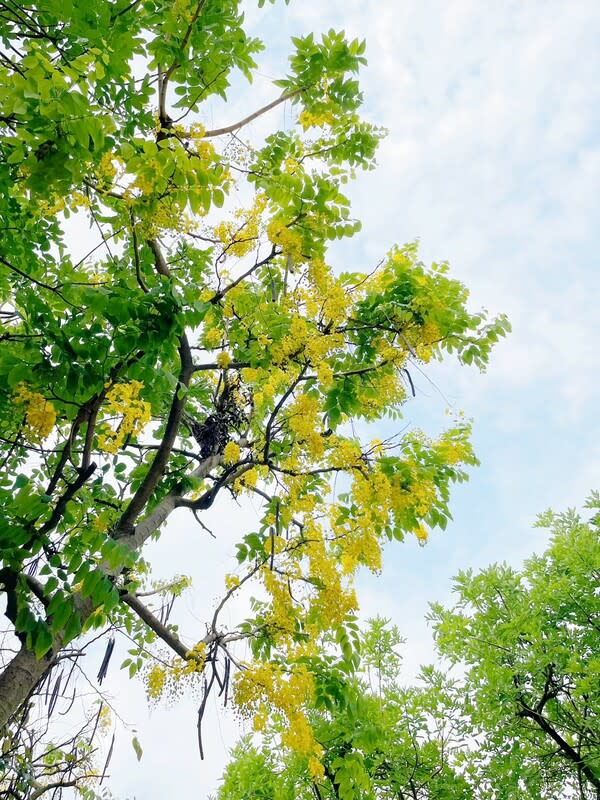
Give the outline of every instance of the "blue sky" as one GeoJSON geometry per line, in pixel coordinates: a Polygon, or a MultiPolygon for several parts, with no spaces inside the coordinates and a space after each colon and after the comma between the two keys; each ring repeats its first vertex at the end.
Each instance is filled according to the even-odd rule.
{"type": "MultiPolygon", "coordinates": [[[[420,239],[423,260],[449,260],[453,273],[472,289],[472,306],[509,314],[514,333],[498,347],[485,376],[451,362],[428,371],[432,383],[417,375],[418,398],[406,406],[406,421],[434,432],[444,424],[447,404],[475,419],[474,441],[481,463],[468,484],[456,488],[452,501],[454,523],[421,550],[413,541],[389,547],[383,576],[359,579],[364,613],[390,616],[408,640],[405,649],[407,678],[433,654],[424,618],[428,601],[449,599],[452,575],[459,569],[504,560],[516,563],[546,545],[543,532],[530,528],[538,511],[581,505],[588,491],[600,486],[600,334],[598,253],[600,249],[600,82],[600,4],[595,0],[500,2],[413,0],[295,0],[259,10],[247,2],[250,30],[267,44],[254,85],[238,93],[232,110],[215,103],[205,113],[209,125],[231,122],[276,96],[270,80],[284,72],[290,36],[335,27],[367,39],[369,65],[362,77],[368,118],[391,131],[380,150],[378,171],[361,176],[350,192],[356,216],[363,221],[363,233],[333,251],[331,262],[345,269],[368,269],[394,244],[420,239]]],[[[206,734],[207,762],[199,763],[195,738],[195,703],[190,698],[176,707],[147,711],[142,690],[116,674],[107,688],[117,694],[127,722],[135,723],[146,754],[138,766],[123,734],[110,771],[116,796],[154,800],[168,795],[205,797],[213,788],[240,724],[233,716],[213,713],[206,734]]],[[[244,510],[219,508],[211,516],[220,541],[214,542],[179,515],[153,550],[166,574],[181,570],[194,575],[195,587],[180,603],[182,623],[202,635],[204,618],[231,563],[227,548],[244,522],[244,510]],[[180,547],[190,554],[184,566],[172,556],[180,547]]],[[[290,110],[282,107],[247,132],[252,137],[290,122],[290,110]]]]}

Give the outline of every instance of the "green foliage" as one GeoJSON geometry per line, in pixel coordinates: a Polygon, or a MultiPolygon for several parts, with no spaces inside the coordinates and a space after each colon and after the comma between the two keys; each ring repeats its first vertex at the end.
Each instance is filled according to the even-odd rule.
{"type": "Polygon", "coordinates": [[[239,743],[233,751],[218,794],[219,800],[253,800],[264,797],[333,800],[389,800],[406,797],[422,800],[433,797],[445,800],[470,800],[475,796],[472,783],[463,774],[462,754],[467,745],[457,742],[458,720],[455,686],[432,668],[424,670],[420,687],[402,688],[399,682],[399,657],[386,651],[389,646],[395,647],[400,641],[397,630],[381,619],[371,620],[361,639],[361,652],[368,671],[341,678],[335,664],[324,657],[321,680],[334,682],[337,690],[329,695],[329,703],[317,706],[310,714],[317,739],[323,748],[322,767],[296,754],[288,754],[273,746],[276,732],[270,730],[261,746],[254,745],[248,738],[239,743]],[[382,671],[386,678],[372,686],[368,680],[372,668],[382,671]]]}
{"type": "Polygon", "coordinates": [[[550,529],[552,542],[543,555],[529,558],[520,572],[505,565],[495,565],[477,574],[467,571],[458,575],[455,587],[459,600],[450,611],[435,604],[431,614],[439,650],[447,659],[466,668],[464,708],[474,728],[482,737],[481,757],[484,763],[489,759],[489,773],[496,787],[502,783],[507,794],[496,793],[494,797],[513,797],[523,790],[528,797],[568,796],[595,797],[600,786],[600,647],[598,576],[600,572],[600,529],[598,525],[599,496],[593,495],[587,505],[595,514],[586,522],[575,512],[542,515],[539,524],[550,529]]]}
{"type": "Polygon", "coordinates": [[[316,739],[322,747],[322,771],[310,760],[274,747],[277,732],[271,729],[261,741],[246,740],[232,752],[232,759],[224,774],[218,800],[249,800],[262,796],[255,787],[268,786],[274,797],[320,798],[324,800],[391,800],[396,798],[460,800],[556,800],[592,800],[597,797],[600,781],[600,645],[598,576],[600,572],[600,498],[595,492],[586,506],[592,513],[587,522],[574,512],[541,514],[538,525],[549,528],[552,536],[546,552],[528,559],[521,570],[496,564],[478,573],[460,572],[454,587],[459,599],[451,610],[433,604],[431,615],[439,655],[458,668],[458,680],[431,666],[423,668],[416,684],[405,688],[400,681],[400,654],[394,649],[402,642],[397,629],[381,618],[371,620],[360,638],[361,668],[356,672],[341,671],[335,658],[323,652],[320,667],[312,667],[326,691],[326,701],[318,698],[310,715],[316,739]]]}

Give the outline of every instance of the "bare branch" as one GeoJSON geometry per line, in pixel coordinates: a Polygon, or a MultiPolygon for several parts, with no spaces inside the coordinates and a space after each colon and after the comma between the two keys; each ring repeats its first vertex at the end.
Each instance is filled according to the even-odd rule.
{"type": "Polygon", "coordinates": [[[235,123],[231,125],[205,132],[204,138],[208,138],[220,136],[232,133],[238,130],[279,105],[284,102],[297,96],[306,90],[304,87],[285,93],[275,100],[259,109],[255,112],[235,123]]]}

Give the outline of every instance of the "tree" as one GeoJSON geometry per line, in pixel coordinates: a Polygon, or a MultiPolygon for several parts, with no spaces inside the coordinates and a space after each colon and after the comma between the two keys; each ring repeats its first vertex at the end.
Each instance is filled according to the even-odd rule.
{"type": "Polygon", "coordinates": [[[273,744],[278,732],[272,729],[258,746],[247,737],[234,748],[218,794],[219,800],[316,800],[353,800],[357,798],[385,800],[472,800],[475,796],[473,786],[466,776],[459,755],[468,749],[461,730],[457,695],[453,685],[441,673],[430,668],[424,670],[421,685],[405,687],[400,684],[401,659],[393,647],[401,641],[397,629],[381,619],[374,619],[360,636],[362,670],[352,677],[340,671],[333,660],[323,659],[321,681],[337,687],[310,712],[311,725],[323,751],[320,764],[311,772],[298,753],[282,751],[273,744]]]}
{"type": "Polygon", "coordinates": [[[600,496],[593,494],[587,506],[595,512],[587,522],[573,511],[558,515],[548,512],[540,517],[539,525],[551,529],[551,544],[543,555],[530,558],[520,572],[504,565],[494,565],[476,575],[469,571],[459,574],[455,587],[459,600],[449,611],[436,604],[432,609],[437,645],[442,655],[466,668],[464,710],[470,721],[473,734],[478,735],[482,777],[494,798],[515,798],[521,790],[526,797],[598,798],[600,789],[600,596],[597,585],[600,574],[600,496]]]}
{"type": "Polygon", "coordinates": [[[336,687],[317,699],[310,717],[316,740],[322,745],[322,772],[311,775],[297,753],[284,753],[272,744],[277,730],[272,729],[261,743],[245,738],[234,748],[219,791],[219,800],[299,799],[344,800],[431,799],[534,800],[591,800],[599,796],[600,770],[600,597],[598,589],[600,566],[600,495],[594,494],[587,505],[596,512],[586,523],[574,511],[559,515],[548,512],[540,517],[539,524],[550,529],[553,537],[544,555],[531,557],[520,571],[496,564],[478,573],[462,572],[456,579],[457,604],[451,609],[431,606],[438,653],[460,668],[458,680],[433,667],[423,668],[419,680],[412,686],[401,685],[400,661],[395,649],[401,638],[384,620],[372,620],[360,638],[361,668],[354,676],[344,672],[334,658],[323,657],[319,681],[336,687]]]}
{"type": "MultiPolygon", "coordinates": [[[[289,73],[275,83],[278,93],[269,104],[213,130],[204,126],[207,100],[223,97],[235,72],[251,79],[261,42],[246,35],[238,0],[71,0],[44,0],[25,6],[5,2],[0,15],[1,322],[0,385],[2,587],[11,634],[0,676],[0,730],[27,767],[9,765],[7,784],[17,797],[41,790],[50,777],[39,766],[40,750],[22,743],[24,720],[41,685],[57,687],[57,666],[76,660],[91,637],[125,632],[137,642],[127,669],[143,675],[152,700],[185,680],[198,682],[205,697],[215,685],[227,693],[231,665],[237,666],[235,701],[261,725],[272,712],[284,715],[289,726],[285,744],[317,762],[321,754],[303,709],[316,690],[312,664],[324,638],[334,632],[346,663],[354,658],[343,631],[357,605],[351,578],[360,565],[379,571],[381,542],[413,533],[423,541],[427,526],[446,526],[450,484],[477,462],[469,443],[469,425],[460,419],[436,439],[414,431],[372,441],[369,423],[397,416],[413,389],[413,366],[455,352],[461,362],[485,367],[493,343],[508,330],[506,320],[467,311],[467,290],[447,275],[447,265],[422,265],[415,246],[393,247],[377,267],[354,273],[335,271],[327,261],[328,243],[359,231],[340,187],[359,169],[371,169],[381,131],[361,120],[358,72],[366,45],[336,32],[294,39],[289,73]],[[165,617],[174,597],[185,587],[183,578],[153,587],[142,551],[176,509],[185,509],[197,519],[223,495],[261,497],[265,504],[255,529],[239,531],[237,574],[225,576],[222,600],[207,610],[207,632],[181,638],[165,617]],[[241,140],[239,131],[283,102],[295,112],[295,122],[257,144],[241,140]],[[235,630],[223,629],[220,614],[226,602],[257,585],[253,616],[235,630]],[[251,642],[254,662],[239,665],[230,647],[240,638],[251,642]],[[85,224],[87,252],[78,253],[85,224]]],[[[110,638],[100,678],[105,674],[113,645],[110,638]]],[[[65,766],[63,780],[76,780],[65,766]]]]}

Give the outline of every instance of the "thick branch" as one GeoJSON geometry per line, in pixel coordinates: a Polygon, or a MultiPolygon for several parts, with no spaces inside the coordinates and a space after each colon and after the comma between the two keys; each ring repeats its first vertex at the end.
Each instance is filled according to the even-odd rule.
{"type": "Polygon", "coordinates": [[[37,660],[32,650],[22,647],[0,674],[0,732],[18,711],[47,671],[52,662],[53,655],[37,660]]]}
{"type": "MultiPolygon", "coordinates": [[[[164,523],[173,510],[180,507],[182,498],[181,487],[175,487],[175,489],[165,496],[145,518],[135,526],[133,533],[127,536],[126,542],[133,550],[139,550],[147,539],[164,523]]],[[[191,478],[201,479],[205,477],[217,466],[222,462],[222,455],[213,455],[204,460],[190,475],[191,478]]],[[[119,534],[123,536],[127,532],[123,531],[119,534]]]]}
{"type": "Polygon", "coordinates": [[[78,786],[77,785],[78,781],[74,779],[66,781],[62,780],[39,786],[30,796],[30,800],[37,800],[45,793],[54,789],[78,786]]]}
{"type": "MultiPolygon", "coordinates": [[[[162,477],[177,436],[185,404],[185,391],[189,385],[194,369],[190,347],[186,334],[182,333],[180,337],[179,353],[181,366],[177,386],[174,392],[163,438],[152,463],[140,486],[131,500],[117,527],[118,531],[122,533],[133,533],[133,524],[143,510],[162,477]]],[[[156,240],[149,240],[148,244],[154,254],[156,271],[167,278],[171,276],[163,254],[156,240]]]]}

